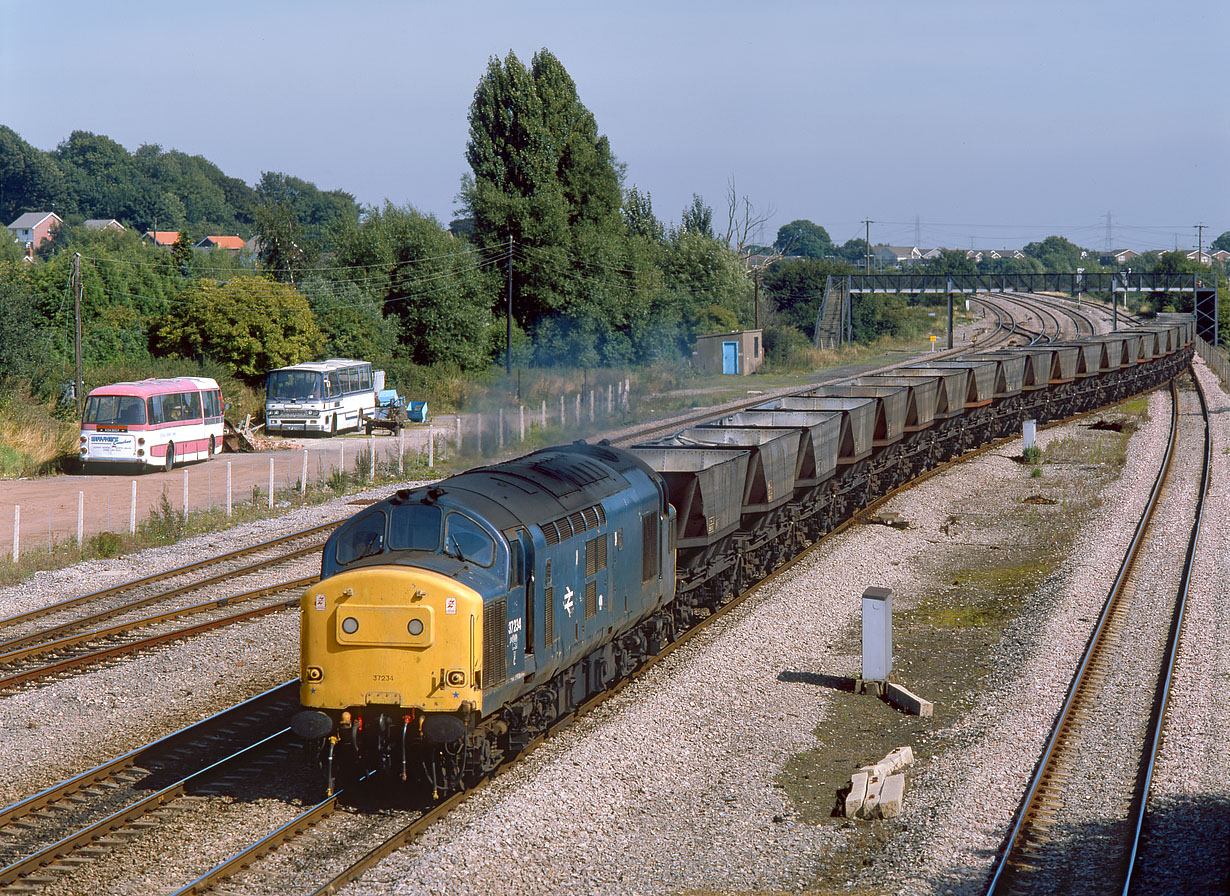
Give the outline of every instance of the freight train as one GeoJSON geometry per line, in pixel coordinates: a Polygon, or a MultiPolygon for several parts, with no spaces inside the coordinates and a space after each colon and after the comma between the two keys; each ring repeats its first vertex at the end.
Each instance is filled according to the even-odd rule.
{"type": "Polygon", "coordinates": [[[322,578],[301,600],[301,710],[291,721],[330,788],[376,770],[436,797],[465,788],[593,696],[627,675],[685,630],[882,494],[965,451],[1017,431],[1026,418],[1043,423],[1107,405],[1165,382],[1189,365],[1195,336],[1192,319],[1178,316],[1110,335],[967,354],[948,360],[922,360],[761,404],[629,449],[581,442],[543,450],[397,493],[361,511],[335,530],[323,549],[322,578]]]}

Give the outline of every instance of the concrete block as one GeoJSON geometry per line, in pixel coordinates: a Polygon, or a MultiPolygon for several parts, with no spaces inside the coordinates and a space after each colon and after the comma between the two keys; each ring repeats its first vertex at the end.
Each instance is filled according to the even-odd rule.
{"type": "Polygon", "coordinates": [[[863,804],[856,817],[863,819],[872,819],[877,817],[884,779],[880,777],[869,777],[867,784],[867,793],[863,804]]]}
{"type": "Polygon", "coordinates": [[[889,773],[895,772],[901,769],[912,765],[914,760],[912,748],[908,746],[893,749],[882,761],[889,763],[889,773]]]}
{"type": "Polygon", "coordinates": [[[932,717],[933,706],[931,702],[916,696],[900,685],[893,682],[888,682],[886,696],[889,701],[903,711],[925,718],[932,717]]]}
{"type": "Polygon", "coordinates": [[[896,774],[885,779],[878,802],[879,818],[893,818],[898,816],[901,812],[904,789],[904,775],[896,774]]]}
{"type": "Polygon", "coordinates": [[[866,797],[868,774],[861,772],[852,775],[850,793],[845,797],[844,814],[846,818],[855,818],[862,807],[866,797]]]}

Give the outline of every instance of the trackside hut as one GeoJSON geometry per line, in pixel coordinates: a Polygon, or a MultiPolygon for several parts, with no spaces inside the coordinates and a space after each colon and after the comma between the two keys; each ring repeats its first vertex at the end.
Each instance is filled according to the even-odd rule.
{"type": "Polygon", "coordinates": [[[755,372],[764,362],[762,330],[756,329],[698,336],[694,356],[697,367],[702,373],[740,375],[748,375],[755,372]]]}

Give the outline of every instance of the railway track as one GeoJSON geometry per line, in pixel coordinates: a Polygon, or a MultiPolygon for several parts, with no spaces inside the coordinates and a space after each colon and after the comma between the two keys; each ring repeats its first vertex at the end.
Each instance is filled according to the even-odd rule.
{"type": "Polygon", "coordinates": [[[12,693],[21,686],[115,659],[142,650],[225,626],[247,621],[271,613],[297,609],[301,590],[319,579],[317,574],[261,587],[222,598],[180,607],[148,616],[39,643],[0,654],[0,695],[12,693]],[[285,595],[280,600],[232,612],[229,607],[279,594],[285,595]],[[205,615],[207,619],[185,626],[168,625],[186,617],[205,615]],[[158,628],[157,632],[141,637],[137,634],[145,628],[158,628]]]}
{"type": "MultiPolygon", "coordinates": [[[[236,869],[254,860],[262,853],[274,848],[275,842],[276,841],[264,836],[258,844],[253,844],[253,852],[245,852],[245,854],[234,859],[226,864],[227,869],[215,880],[208,880],[204,879],[200,882],[195,882],[181,892],[202,892],[204,889],[196,889],[196,887],[207,888],[214,885],[217,881],[234,874],[236,869]]],[[[326,809],[324,803],[317,807],[313,807],[313,811],[320,810],[323,814],[319,817],[307,818],[307,813],[301,818],[293,820],[289,825],[284,826],[290,834],[286,839],[278,842],[286,842],[306,829],[310,829],[314,825],[319,824],[320,819],[334,811],[337,805],[336,801],[325,801],[330,804],[326,809]]],[[[392,846],[387,845],[394,842],[395,838],[373,848],[373,855],[377,853],[383,855],[395,848],[402,843],[416,835],[417,831],[422,829],[417,819],[407,824],[406,830],[410,833],[402,833],[398,835],[401,839],[396,841],[392,846]],[[387,850],[382,853],[381,850],[387,850]]],[[[746,592],[745,594],[725,606],[716,614],[710,620],[727,611],[734,606],[746,596],[746,592]]],[[[332,890],[328,888],[335,885],[332,883],[327,883],[321,892],[331,892],[332,890]]],[[[872,512],[879,502],[875,502],[863,513],[868,513],[872,512]]],[[[595,703],[610,698],[608,694],[596,699],[595,703]]],[[[713,412],[709,411],[707,415],[698,415],[697,419],[713,416],[713,412]]],[[[673,422],[667,427],[677,428],[681,425],[679,422],[673,422]]],[[[644,670],[650,668],[649,663],[635,674],[643,674],[644,670]]],[[[965,458],[975,456],[975,453],[971,452],[958,460],[964,460],[965,458]]],[[[753,401],[764,401],[763,396],[759,396],[753,401]]],[[[679,641],[675,642],[675,646],[685,642],[683,638],[679,641]]],[[[641,433],[634,438],[643,438],[645,434],[641,433]]],[[[929,475],[933,475],[937,472],[944,468],[939,468],[929,475]]],[[[702,623],[702,627],[708,624],[708,620],[702,623]]],[[[729,411],[725,409],[720,413],[728,413],[729,411]]],[[[890,496],[885,496],[881,500],[886,500],[890,496]]],[[[698,628],[692,631],[697,632],[702,629],[698,628]]],[[[287,583],[288,587],[296,583],[287,583]]],[[[350,870],[343,874],[352,874],[350,870]]],[[[566,722],[570,722],[573,717],[570,717],[566,722]]],[[[851,525],[852,521],[844,525],[851,525]]],[[[297,586],[302,588],[302,583],[297,586]]],[[[588,706],[582,708],[588,710],[588,706]]],[[[426,824],[432,823],[427,820],[426,824]]]]}
{"type": "MultiPolygon", "coordinates": [[[[196,894],[209,892],[231,877],[242,873],[252,876],[241,879],[238,886],[267,891],[276,888],[276,884],[262,876],[259,863],[263,856],[319,830],[323,821],[336,813],[342,800],[342,793],[333,798],[325,800],[236,853],[176,894],[196,894]]],[[[345,866],[313,891],[318,896],[334,893],[354,881],[388,855],[411,842],[429,827],[446,816],[462,803],[468,794],[458,794],[437,805],[412,814],[391,834],[373,842],[345,866]]],[[[804,558],[805,550],[744,592],[726,602],[626,678],[554,725],[549,734],[554,734],[612,697],[760,590],[770,584],[804,558]]],[[[1013,440],[1014,436],[992,442],[975,451],[962,454],[882,496],[834,529],[833,535],[864,522],[878,511],[881,506],[905,490],[1013,440]]],[[[357,842],[367,843],[361,835],[334,832],[324,835],[347,844],[346,852],[357,842]]],[[[506,761],[496,774],[502,773],[529,755],[545,738],[540,738],[524,751],[506,761]]],[[[349,821],[339,820],[338,825],[347,825],[349,821]]]]}
{"type": "Polygon", "coordinates": [[[1171,435],[1163,465],[1090,640],[990,882],[990,894],[1128,892],[1146,818],[1149,785],[1163,730],[1166,705],[1181,631],[1188,581],[1195,558],[1209,476],[1211,446],[1207,407],[1194,376],[1192,386],[1179,390],[1173,381],[1171,435]],[[1169,550],[1177,531],[1186,532],[1187,544],[1181,565],[1155,560],[1169,550]],[[1180,465],[1201,475],[1174,475],[1180,465]]]}
{"type": "Polygon", "coordinates": [[[255,746],[284,731],[284,720],[298,703],[298,681],[289,681],[217,714],[51,786],[0,811],[0,888],[13,893],[38,889],[100,858],[143,832],[151,815],[161,812],[161,821],[170,817],[165,810],[174,800],[183,800],[186,809],[193,801],[187,791],[193,784],[243,762],[255,746]]]}

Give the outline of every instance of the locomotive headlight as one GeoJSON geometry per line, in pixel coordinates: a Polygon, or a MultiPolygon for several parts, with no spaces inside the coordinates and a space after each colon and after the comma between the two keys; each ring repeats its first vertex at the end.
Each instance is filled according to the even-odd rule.
{"type": "Polygon", "coordinates": [[[320,667],[314,666],[309,666],[306,670],[306,677],[308,681],[321,681],[323,677],[323,671],[320,667]]]}
{"type": "Polygon", "coordinates": [[[421,619],[414,618],[410,620],[407,627],[408,633],[413,636],[418,636],[422,634],[424,630],[424,625],[421,619]]]}
{"type": "Polygon", "coordinates": [[[342,622],[341,626],[344,633],[349,634],[354,634],[357,630],[359,626],[358,620],[353,617],[346,617],[342,622]]]}
{"type": "Polygon", "coordinates": [[[450,686],[458,687],[464,685],[466,681],[466,675],[464,671],[455,669],[453,670],[449,670],[447,674],[447,681],[450,686]]]}

